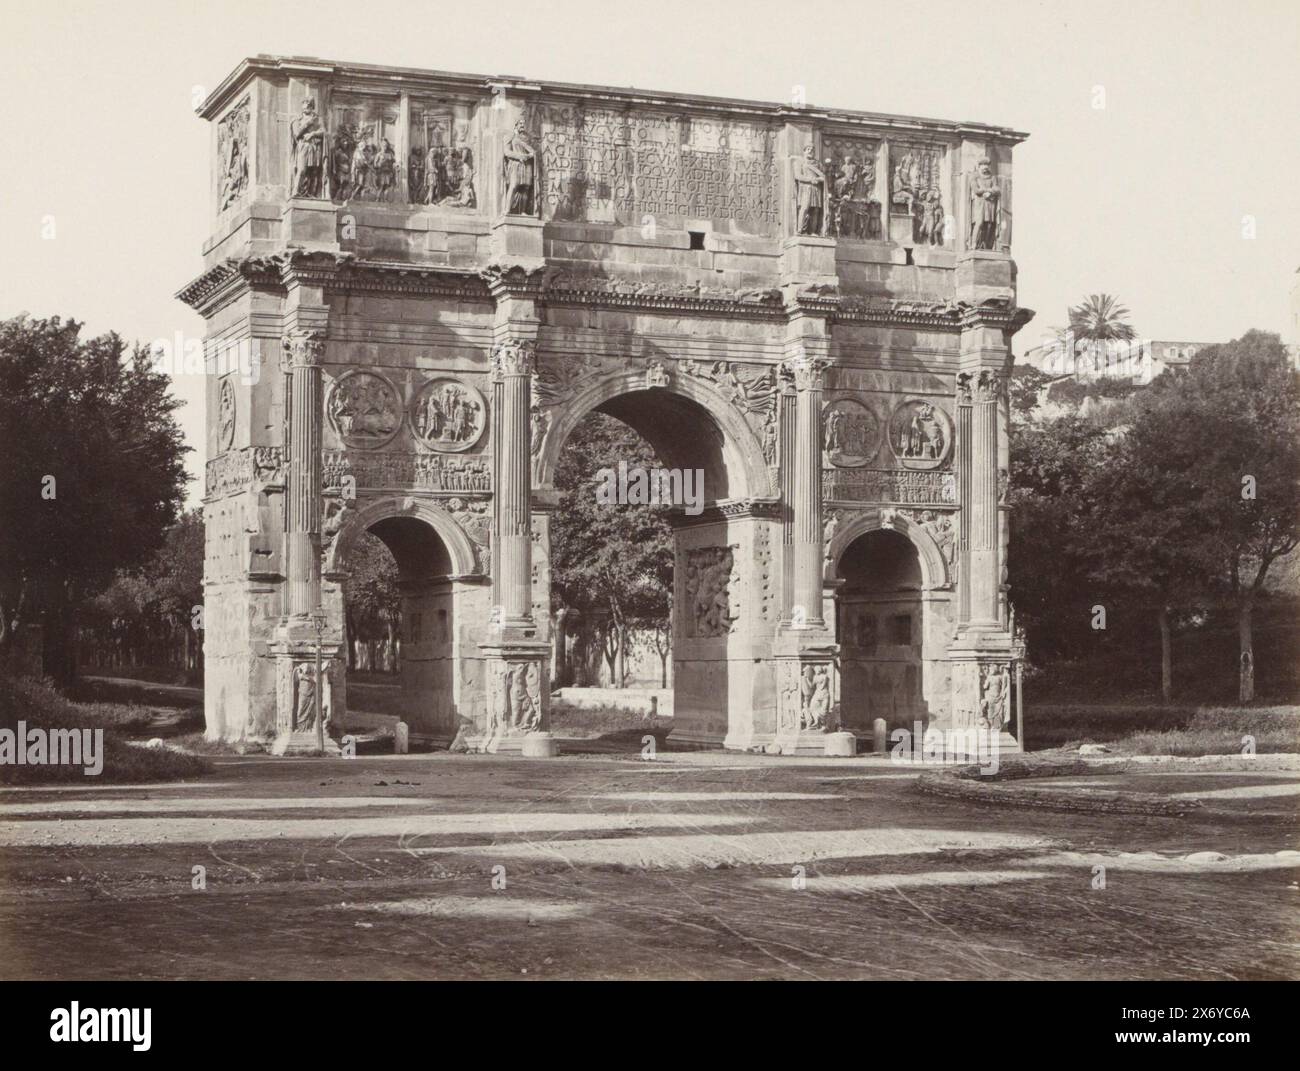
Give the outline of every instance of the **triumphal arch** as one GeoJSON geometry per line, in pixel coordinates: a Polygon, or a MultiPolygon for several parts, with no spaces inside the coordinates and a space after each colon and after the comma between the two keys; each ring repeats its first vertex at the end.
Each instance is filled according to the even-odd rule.
{"type": "Polygon", "coordinates": [[[178,295],[205,317],[208,366],[205,609],[206,720],[210,737],[271,741],[278,752],[314,747],[317,703],[336,727],[348,705],[342,648],[349,551],[366,531],[390,548],[401,573],[403,716],[416,740],[545,755],[554,633],[548,562],[558,457],[585,414],[600,410],[636,428],[667,467],[703,470],[705,509],[676,514],[672,637],[677,743],[817,753],[832,729],[870,737],[873,723],[1004,730],[1010,719],[1010,666],[1016,654],[1006,578],[1009,339],[1032,315],[1016,305],[1011,152],[1024,135],[1001,127],[824,108],[261,56],[242,63],[200,107],[212,136],[211,224],[204,271],[178,295]]]}

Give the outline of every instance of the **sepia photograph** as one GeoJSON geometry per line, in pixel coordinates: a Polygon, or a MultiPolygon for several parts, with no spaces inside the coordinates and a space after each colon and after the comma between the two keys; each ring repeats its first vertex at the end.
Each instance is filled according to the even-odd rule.
{"type": "MultiPolygon", "coordinates": [[[[9,0],[0,13],[0,77],[16,137],[0,188],[0,1022],[36,1053],[191,1053],[202,1017],[240,1027],[201,1042],[215,1058],[285,1044],[282,1021],[326,1020],[290,1049],[299,1057],[379,1054],[379,1040],[350,1024],[481,1020],[490,991],[466,983],[698,983],[726,1022],[752,1003],[745,982],[832,982],[853,1033],[885,1032],[907,1053],[973,1053],[971,1034],[929,1038],[926,1015],[994,1015],[1009,1044],[1079,1052],[1293,1049],[1300,925],[1300,7],[1291,0],[893,0],[491,3],[315,0],[9,0]]],[[[523,1040],[559,1030],[579,991],[542,985],[513,997],[523,1040]]],[[[604,985],[579,998],[602,1030],[626,1012],[627,991],[604,985]]]]}

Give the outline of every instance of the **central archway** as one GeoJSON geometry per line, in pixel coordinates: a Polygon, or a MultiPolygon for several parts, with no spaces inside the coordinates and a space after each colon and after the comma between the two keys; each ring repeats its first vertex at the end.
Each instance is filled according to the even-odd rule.
{"type": "Polygon", "coordinates": [[[597,411],[630,426],[651,447],[665,469],[701,471],[703,480],[702,508],[691,516],[679,507],[673,509],[672,685],[674,718],[671,738],[674,743],[745,746],[755,724],[754,711],[761,691],[772,692],[772,682],[760,680],[770,667],[757,656],[767,651],[777,611],[771,561],[773,514],[762,507],[775,501],[772,480],[760,441],[741,410],[712,388],[688,376],[673,375],[670,384],[648,385],[645,374],[626,373],[606,378],[547,411],[541,422],[544,432],[534,443],[535,515],[535,559],[544,562],[533,583],[536,619],[550,622],[549,514],[559,503],[554,481],[561,449],[582,420],[597,411]]]}

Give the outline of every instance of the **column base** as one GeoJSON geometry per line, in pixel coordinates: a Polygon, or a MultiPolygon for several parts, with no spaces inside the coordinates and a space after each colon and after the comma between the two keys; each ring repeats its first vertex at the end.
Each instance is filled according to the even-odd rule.
{"type": "Polygon", "coordinates": [[[558,742],[550,732],[540,731],[493,737],[470,737],[465,740],[469,750],[484,753],[502,755],[518,755],[529,758],[543,758],[556,757],[560,754],[558,742]]]}
{"type": "Polygon", "coordinates": [[[341,755],[340,747],[327,733],[324,737],[323,749],[314,731],[291,731],[279,734],[272,745],[270,753],[276,756],[310,755],[315,756],[337,757],[341,755]]]}

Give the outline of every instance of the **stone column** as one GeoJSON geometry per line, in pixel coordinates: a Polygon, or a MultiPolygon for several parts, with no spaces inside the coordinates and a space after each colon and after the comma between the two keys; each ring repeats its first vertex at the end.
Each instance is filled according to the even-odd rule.
{"type": "Polygon", "coordinates": [[[824,624],[822,605],[823,532],[822,513],[822,399],[826,362],[818,358],[798,357],[785,362],[785,370],[792,377],[796,391],[793,527],[794,564],[794,609],[803,611],[803,622],[810,627],[821,628],[824,624]]]}
{"type": "Polygon", "coordinates": [[[973,400],[971,417],[970,456],[970,626],[978,631],[1000,628],[998,600],[1000,578],[999,541],[998,412],[1002,389],[1002,376],[995,372],[984,368],[972,380],[973,400]]]}
{"type": "Polygon", "coordinates": [[[287,572],[288,586],[287,615],[294,619],[306,619],[320,604],[320,570],[319,547],[322,479],[321,470],[321,364],[325,344],[317,333],[298,332],[285,339],[283,344],[290,368],[289,398],[290,430],[287,471],[287,572]]]}
{"type": "Polygon", "coordinates": [[[509,339],[497,345],[492,355],[497,444],[496,452],[497,480],[495,491],[497,507],[497,530],[496,567],[502,624],[507,627],[529,627],[533,625],[531,590],[531,465],[530,432],[531,379],[535,368],[535,346],[530,340],[509,339]]]}
{"type": "Polygon", "coordinates": [[[957,622],[959,627],[964,627],[970,619],[971,607],[971,568],[970,557],[972,401],[971,374],[963,373],[957,376],[957,411],[956,456],[959,511],[957,536],[958,542],[958,611],[957,622]]]}

